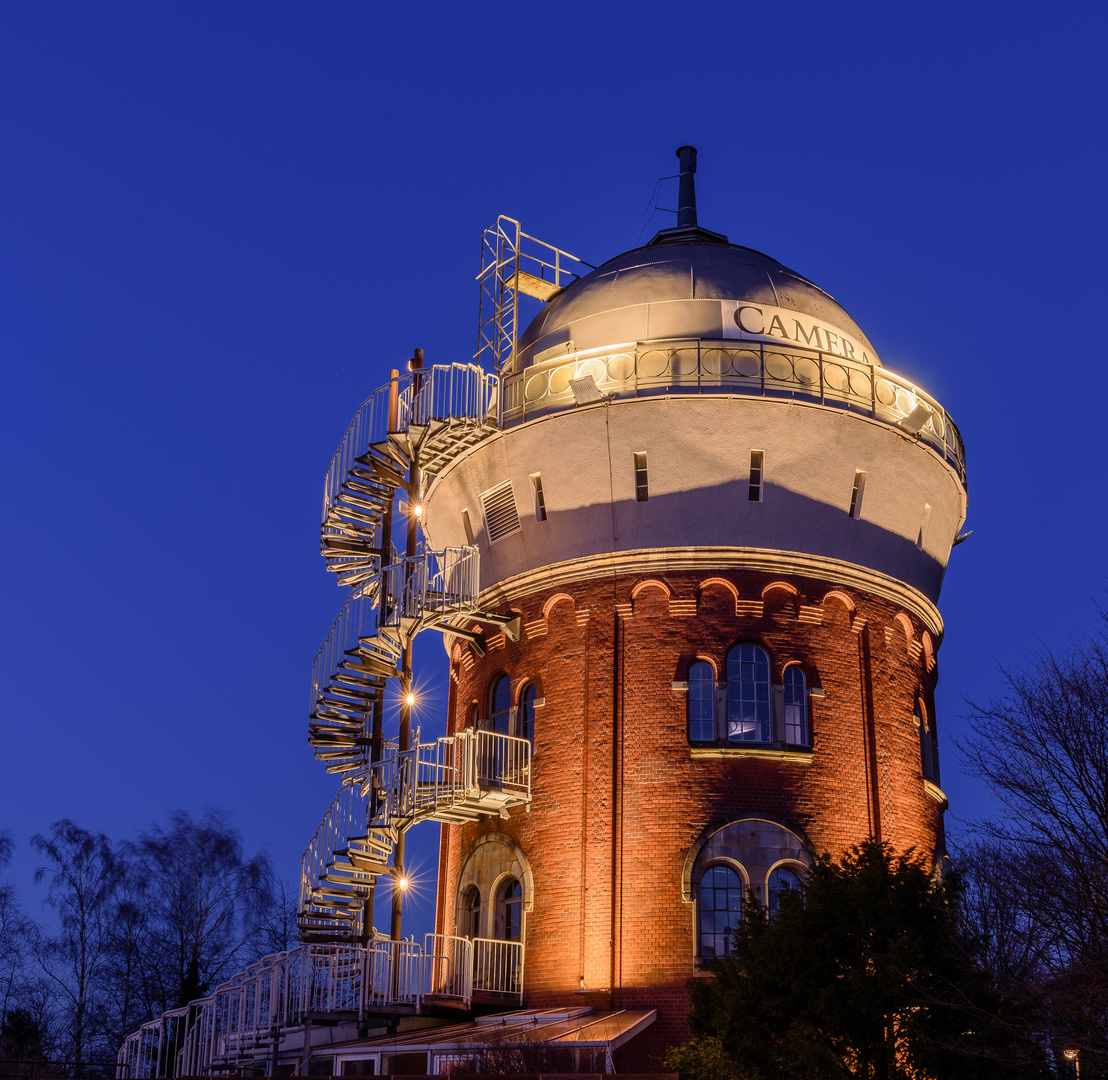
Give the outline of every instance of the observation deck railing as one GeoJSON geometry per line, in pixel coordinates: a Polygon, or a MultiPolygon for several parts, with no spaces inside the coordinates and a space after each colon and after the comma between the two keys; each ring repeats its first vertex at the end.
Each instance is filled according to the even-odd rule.
{"type": "Polygon", "coordinates": [[[504,378],[500,416],[502,428],[575,406],[569,380],[591,375],[602,392],[620,398],[667,394],[719,394],[784,399],[853,411],[914,434],[956,470],[964,486],[966,482],[965,449],[956,425],[939,403],[923,390],[886,369],[825,352],[769,342],[688,338],[638,342],[563,355],[531,366],[504,378]],[[909,420],[920,405],[927,412],[915,414],[917,431],[909,420]]]}

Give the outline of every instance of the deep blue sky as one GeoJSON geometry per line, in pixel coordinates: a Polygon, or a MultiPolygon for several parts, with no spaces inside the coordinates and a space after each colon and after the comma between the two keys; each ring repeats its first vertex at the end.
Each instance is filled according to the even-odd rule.
{"type": "MultiPolygon", "coordinates": [[[[658,177],[674,173],[678,144],[698,146],[701,223],[776,257],[833,293],[867,332],[887,366],[927,387],[958,421],[969,449],[971,540],[954,552],[941,604],[948,631],[940,656],[943,776],[954,816],[971,818],[989,805],[950,745],[966,697],[987,698],[998,690],[996,666],[1093,624],[1104,593],[1105,210],[1105,10],[1102,5],[922,5],[570,4],[306,5],[243,3],[9,3],[0,8],[0,332],[3,390],[0,484],[0,823],[20,841],[12,874],[37,915],[27,837],[64,815],[119,839],[179,808],[227,807],[252,849],[265,845],[289,878],[334,788],[304,743],[311,659],[343,599],[317,553],[322,473],[356,405],[420,344],[430,361],[467,360],[475,346],[478,233],[499,214],[596,264],[673,221],[643,216],[658,177]]],[[[442,687],[445,666],[437,637],[420,650],[420,677],[442,687]]],[[[432,876],[435,827],[423,825],[422,860],[432,876]]]]}

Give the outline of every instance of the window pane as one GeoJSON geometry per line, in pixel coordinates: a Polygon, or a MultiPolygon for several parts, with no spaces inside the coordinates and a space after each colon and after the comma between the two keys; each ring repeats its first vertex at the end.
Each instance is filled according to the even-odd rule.
{"type": "Polygon", "coordinates": [[[726,956],[730,954],[732,932],[741,918],[742,886],[740,877],[734,870],[724,866],[713,866],[704,871],[700,878],[699,897],[699,933],[698,950],[702,957],[726,956]]]}
{"type": "Polygon", "coordinates": [[[501,674],[495,680],[490,691],[490,715],[491,727],[494,732],[501,734],[508,734],[508,722],[510,706],[510,681],[507,675],[501,674]]]}
{"type": "Polygon", "coordinates": [[[744,643],[734,647],[728,654],[727,669],[727,724],[728,740],[735,742],[771,742],[771,732],[769,665],[768,653],[757,645],[744,643]]]}
{"type": "Polygon", "coordinates": [[[787,867],[778,867],[770,874],[768,890],[768,907],[771,915],[778,910],[781,893],[787,890],[800,890],[801,882],[798,874],[787,867]]]}
{"type": "Polygon", "coordinates": [[[710,664],[700,661],[690,666],[688,683],[689,687],[688,705],[689,737],[690,741],[711,741],[715,739],[714,711],[714,695],[715,689],[714,672],[710,664]]]}
{"type": "Polygon", "coordinates": [[[521,696],[520,721],[520,737],[525,738],[533,744],[534,740],[534,727],[536,688],[534,684],[529,684],[524,690],[521,696]]]}
{"type": "Polygon", "coordinates": [[[785,716],[785,738],[787,743],[794,745],[808,745],[807,700],[806,680],[803,672],[798,666],[794,665],[785,669],[784,688],[785,716]]]}

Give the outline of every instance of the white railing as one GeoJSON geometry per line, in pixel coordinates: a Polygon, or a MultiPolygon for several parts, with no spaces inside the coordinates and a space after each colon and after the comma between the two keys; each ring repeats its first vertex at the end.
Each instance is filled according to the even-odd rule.
{"type": "Polygon", "coordinates": [[[467,765],[473,769],[467,776],[467,782],[476,790],[482,791],[497,790],[530,800],[530,766],[531,744],[528,739],[500,734],[489,731],[478,731],[470,734],[475,737],[475,747],[472,756],[467,758],[467,765]]]}
{"type": "Polygon", "coordinates": [[[522,1003],[523,986],[524,949],[522,942],[480,938],[474,938],[473,943],[473,989],[488,992],[517,995],[522,1003]]]}
{"type": "Polygon", "coordinates": [[[364,1017],[375,1008],[421,1008],[427,994],[460,999],[468,1009],[475,991],[518,996],[522,1004],[524,951],[522,943],[428,934],[423,948],[413,940],[392,941],[375,935],[369,945],[333,946],[307,945],[266,957],[218,987],[212,994],[148,1022],[126,1038],[117,1058],[117,1078],[124,1080],[177,1076],[202,1076],[243,1066],[275,1052],[288,1029],[300,1026],[310,1012],[364,1017]]]}
{"type": "Polygon", "coordinates": [[[366,1008],[384,1005],[412,1005],[418,1010],[422,1000],[424,980],[424,962],[422,947],[413,940],[401,940],[379,939],[370,945],[366,957],[367,974],[363,1001],[366,1008]]]}
{"type": "Polygon", "coordinates": [[[428,425],[435,421],[467,421],[471,423],[487,423],[496,427],[497,416],[499,379],[497,375],[484,372],[479,365],[455,363],[448,365],[436,365],[414,373],[414,384],[420,389],[407,397],[410,408],[401,425],[405,429],[411,425],[428,425]]]}
{"type": "Polygon", "coordinates": [[[341,494],[343,484],[351,471],[357,464],[357,458],[367,453],[372,446],[385,442],[389,434],[390,397],[395,393],[399,402],[402,395],[411,396],[412,374],[402,373],[395,383],[391,382],[377,389],[359,406],[329,464],[325,477],[322,522],[327,523],[330,512],[341,494]]]}
{"type": "Polygon", "coordinates": [[[479,588],[479,550],[475,546],[444,549],[440,551],[425,550],[414,556],[400,560],[382,569],[380,577],[381,614],[380,626],[391,628],[400,627],[403,620],[423,620],[475,609],[479,588]]]}
{"type": "Polygon", "coordinates": [[[628,343],[621,346],[581,351],[532,365],[504,380],[500,410],[502,427],[576,405],[569,381],[591,375],[602,392],[619,398],[664,394],[721,394],[794,400],[855,411],[891,425],[898,425],[922,405],[926,412],[917,436],[955,468],[966,481],[964,446],[956,425],[938,402],[919,387],[887,370],[831,353],[780,343],[729,339],[713,340],[692,338],[628,343]]]}
{"type": "MultiPolygon", "coordinates": [[[[382,759],[369,766],[355,777],[345,779],[303,854],[299,901],[301,929],[309,930],[314,926],[324,929],[330,926],[337,917],[326,912],[326,901],[317,901],[313,894],[326,880],[338,852],[349,849],[353,843],[358,850],[371,855],[384,844],[369,839],[372,830],[388,830],[392,826],[394,776],[396,761],[396,743],[384,745],[382,759]]],[[[374,884],[377,874],[371,871],[345,867],[341,875],[342,881],[356,887],[350,891],[366,892],[374,884]]],[[[351,936],[358,937],[362,930],[361,910],[353,909],[349,920],[351,936]]],[[[381,851],[382,861],[387,861],[388,853],[381,851]]]]}
{"type": "Polygon", "coordinates": [[[371,449],[386,442],[389,435],[407,432],[412,424],[425,425],[435,420],[455,420],[496,426],[499,383],[498,375],[487,374],[476,364],[435,365],[415,372],[404,372],[395,380],[377,389],[359,406],[330,462],[325,475],[322,522],[326,526],[350,473],[371,449]],[[394,394],[396,402],[396,422],[389,425],[390,402],[394,394]]]}
{"type": "Polygon", "coordinates": [[[394,811],[398,818],[409,820],[420,817],[433,817],[436,811],[444,811],[462,804],[475,804],[492,794],[504,796],[504,804],[530,802],[530,760],[531,746],[529,740],[492,732],[467,730],[422,745],[417,730],[416,743],[410,750],[399,753],[395,779],[394,811]]]}
{"type": "Polygon", "coordinates": [[[461,999],[468,1009],[472,999],[473,977],[473,948],[472,939],[453,935],[441,935],[429,933],[424,938],[424,953],[426,969],[425,994],[461,999]]]}
{"type": "Polygon", "coordinates": [[[365,705],[352,699],[344,699],[345,687],[334,684],[334,676],[348,664],[347,653],[361,649],[388,665],[395,663],[396,654],[378,638],[377,602],[380,579],[375,577],[354,587],[321,645],[313,662],[310,713],[324,719],[342,719],[361,720],[365,713],[365,705]]]}

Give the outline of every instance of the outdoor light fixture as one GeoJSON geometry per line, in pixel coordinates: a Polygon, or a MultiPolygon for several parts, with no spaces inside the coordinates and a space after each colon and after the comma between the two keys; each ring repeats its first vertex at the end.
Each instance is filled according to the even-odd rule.
{"type": "Polygon", "coordinates": [[[916,405],[912,412],[899,421],[899,427],[912,434],[918,434],[922,427],[930,420],[932,413],[929,407],[921,403],[916,405]]]}
{"type": "Polygon", "coordinates": [[[599,390],[594,379],[591,375],[585,375],[580,378],[569,380],[569,386],[572,392],[576,405],[582,405],[597,402],[603,400],[603,396],[599,390]]]}

